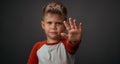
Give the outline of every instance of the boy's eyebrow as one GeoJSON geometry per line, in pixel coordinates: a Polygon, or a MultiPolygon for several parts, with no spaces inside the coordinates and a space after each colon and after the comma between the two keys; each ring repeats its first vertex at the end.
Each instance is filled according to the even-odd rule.
{"type": "MultiPolygon", "coordinates": [[[[61,21],[54,21],[57,22],[63,22],[61,21]]],[[[51,21],[45,21],[48,22],[53,22],[51,21]]]]}
{"type": "Polygon", "coordinates": [[[63,22],[61,21],[55,21],[58,22],[63,22]]]}
{"type": "Polygon", "coordinates": [[[45,21],[48,22],[53,22],[51,21],[45,21]]]}

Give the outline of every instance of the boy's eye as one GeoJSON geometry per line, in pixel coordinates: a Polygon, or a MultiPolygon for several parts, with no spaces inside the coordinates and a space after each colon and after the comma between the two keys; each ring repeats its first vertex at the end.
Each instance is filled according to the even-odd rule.
{"type": "MultiPolygon", "coordinates": [[[[60,22],[57,22],[54,24],[58,25],[62,25],[64,23],[60,22]]],[[[50,25],[53,23],[51,22],[47,21],[49,22],[45,22],[50,25]]]]}
{"type": "Polygon", "coordinates": [[[47,24],[52,24],[52,22],[47,22],[47,24]]]}
{"type": "Polygon", "coordinates": [[[62,22],[57,22],[56,24],[60,25],[64,24],[62,22]]]}

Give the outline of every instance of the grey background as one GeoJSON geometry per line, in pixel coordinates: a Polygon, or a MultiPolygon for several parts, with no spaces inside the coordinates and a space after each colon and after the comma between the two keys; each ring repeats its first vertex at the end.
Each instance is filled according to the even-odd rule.
{"type": "MultiPolygon", "coordinates": [[[[120,33],[119,27],[120,23],[120,4],[119,0],[58,0],[64,3],[68,9],[68,17],[71,17],[77,19],[80,23],[80,21],[83,22],[83,36],[82,41],[80,45],[79,49],[76,54],[76,57],[75,64],[120,64],[120,58],[119,47],[120,43],[119,39],[120,33]]],[[[1,1],[1,21],[0,19],[1,25],[1,31],[0,50],[0,64],[26,64],[31,50],[33,45],[36,43],[34,42],[40,41],[45,39],[45,35],[43,30],[41,28],[40,24],[42,9],[43,5],[50,1],[48,0],[3,0],[5,1],[1,1]]]]}

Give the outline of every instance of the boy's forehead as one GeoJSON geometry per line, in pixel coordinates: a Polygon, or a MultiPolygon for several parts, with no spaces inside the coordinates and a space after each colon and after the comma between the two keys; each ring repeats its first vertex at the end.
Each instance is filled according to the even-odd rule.
{"type": "Polygon", "coordinates": [[[46,15],[45,13],[44,20],[56,20],[63,21],[65,19],[63,17],[57,14],[47,13],[46,15]]]}

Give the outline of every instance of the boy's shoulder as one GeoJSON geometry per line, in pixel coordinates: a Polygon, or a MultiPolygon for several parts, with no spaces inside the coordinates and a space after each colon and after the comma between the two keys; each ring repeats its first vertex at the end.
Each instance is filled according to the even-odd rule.
{"type": "Polygon", "coordinates": [[[45,41],[47,40],[42,40],[44,41],[39,41],[34,44],[34,48],[38,49],[47,42],[45,41]]]}
{"type": "MultiPolygon", "coordinates": [[[[37,41],[34,45],[34,47],[38,49],[39,48],[43,45],[47,43],[47,41],[45,40],[41,40],[43,41],[37,41]]],[[[61,39],[62,43],[64,43],[64,44],[68,42],[69,41],[65,39],[61,39]]]]}

